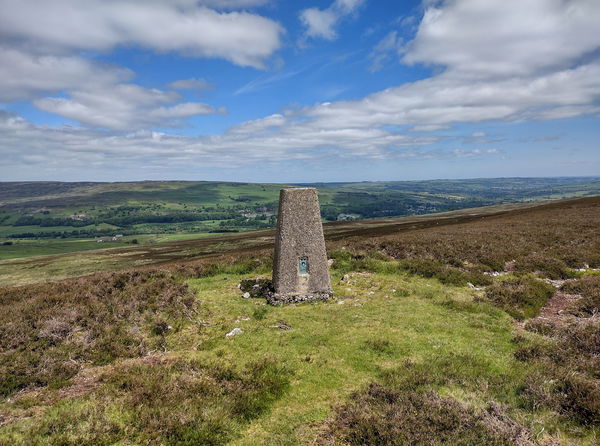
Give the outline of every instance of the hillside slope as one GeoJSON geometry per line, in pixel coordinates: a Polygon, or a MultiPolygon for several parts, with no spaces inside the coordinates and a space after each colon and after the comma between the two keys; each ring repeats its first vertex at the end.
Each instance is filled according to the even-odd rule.
{"type": "Polygon", "coordinates": [[[466,444],[499,445],[595,445],[600,437],[600,386],[597,369],[600,340],[599,308],[600,198],[585,198],[508,211],[417,222],[388,222],[346,229],[338,223],[329,228],[328,253],[334,261],[331,273],[336,298],[330,302],[271,308],[260,298],[243,299],[237,286],[242,279],[271,276],[269,240],[202,258],[172,260],[157,265],[60,281],[0,289],[0,393],[0,444],[99,445],[109,444],[318,445],[466,444]],[[555,318],[551,309],[538,316],[556,291],[573,297],[555,318]],[[227,336],[235,327],[242,330],[237,336],[227,336]]]}

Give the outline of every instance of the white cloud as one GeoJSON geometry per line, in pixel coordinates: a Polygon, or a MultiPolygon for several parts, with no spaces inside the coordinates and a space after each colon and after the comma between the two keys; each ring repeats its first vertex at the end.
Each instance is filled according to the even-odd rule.
{"type": "Polygon", "coordinates": [[[68,56],[40,56],[27,53],[14,48],[0,47],[0,102],[7,102],[35,97],[39,94],[63,90],[71,88],[82,88],[92,85],[108,85],[127,80],[133,77],[133,73],[126,69],[100,65],[80,57],[68,56]]]}
{"type": "Polygon", "coordinates": [[[334,26],[339,18],[330,10],[320,10],[317,8],[310,8],[302,11],[300,17],[301,21],[307,28],[306,34],[310,37],[320,37],[328,40],[332,40],[336,37],[336,33],[334,30],[334,26]]]}
{"type": "Polygon", "coordinates": [[[305,36],[315,38],[322,38],[328,40],[336,39],[337,35],[335,28],[338,22],[343,18],[355,12],[365,0],[335,0],[327,9],[311,8],[304,9],[300,13],[300,19],[302,23],[306,28],[305,36]]]}
{"type": "Polygon", "coordinates": [[[479,122],[495,119],[511,120],[524,119],[545,119],[550,111],[568,107],[572,115],[589,113],[589,108],[600,96],[600,62],[530,78],[511,78],[499,80],[468,81],[450,73],[444,73],[435,77],[378,92],[358,101],[337,102],[326,106],[316,106],[305,110],[306,114],[314,118],[314,124],[326,128],[345,126],[367,127],[387,125],[444,125],[462,122],[479,122]]]}
{"type": "Polygon", "coordinates": [[[165,127],[181,125],[181,119],[197,115],[221,113],[225,110],[216,110],[207,104],[192,102],[172,104],[180,100],[180,96],[173,92],[145,88],[132,84],[120,84],[102,88],[83,90],[77,90],[70,92],[70,98],[56,97],[49,97],[35,100],[34,104],[40,109],[66,117],[87,125],[115,130],[128,130],[160,126],[165,127]]]}
{"type": "MultiPolygon", "coordinates": [[[[587,0],[545,0],[549,7],[541,12],[538,0],[528,2],[501,0],[453,0],[428,9],[406,56],[406,61],[443,65],[445,70],[428,78],[380,91],[359,100],[325,103],[273,115],[240,124],[222,134],[191,137],[167,135],[145,131],[126,134],[68,127],[52,128],[36,126],[12,115],[0,116],[0,148],[6,161],[5,170],[21,162],[38,163],[76,159],[84,165],[105,167],[117,161],[122,166],[158,163],[169,165],[235,167],[300,160],[359,158],[374,160],[436,156],[436,149],[425,152],[419,149],[440,141],[441,137],[417,132],[436,132],[456,123],[471,123],[492,120],[517,121],[566,118],[600,113],[600,61],[597,54],[600,44],[595,33],[580,35],[580,29],[589,32],[588,22],[600,23],[598,3],[587,0]],[[504,29],[512,30],[520,38],[518,48],[510,41],[501,40],[511,34],[504,29]],[[558,24],[555,29],[552,36],[546,23],[558,24]],[[531,64],[521,55],[531,53],[531,64]],[[569,41],[568,49],[560,43],[569,41]],[[535,27],[536,19],[544,22],[535,27]],[[517,10],[509,13],[502,8],[517,10]],[[482,45],[489,54],[483,54],[482,45]]],[[[90,90],[76,88],[69,98],[48,98],[37,104],[98,126],[120,129],[144,127],[165,119],[177,122],[189,113],[218,112],[203,105],[176,105],[180,98],[175,92],[121,86],[113,92],[101,85],[90,90]]],[[[471,157],[494,156],[502,150],[475,148],[471,150],[448,151],[444,156],[471,157]]],[[[465,141],[480,144],[492,142],[482,131],[467,134],[465,141]]]]}
{"type": "Polygon", "coordinates": [[[497,149],[489,149],[485,150],[479,149],[468,150],[458,149],[454,149],[452,152],[453,155],[460,158],[467,158],[480,157],[486,155],[492,155],[501,153],[501,151],[497,149]]]}
{"type": "Polygon", "coordinates": [[[408,63],[424,63],[444,66],[465,76],[504,76],[509,77],[529,75],[545,70],[553,70],[568,67],[585,54],[594,51],[600,44],[600,34],[597,27],[600,22],[600,3],[596,0],[455,0],[443,2],[439,7],[431,7],[426,10],[417,34],[404,59],[408,63]]]}
{"type": "Polygon", "coordinates": [[[350,128],[323,130],[314,128],[301,122],[290,123],[295,119],[293,115],[275,115],[238,126],[220,135],[189,137],[159,133],[145,130],[126,134],[113,134],[109,132],[69,126],[57,127],[37,126],[19,117],[0,111],[0,147],[3,154],[3,162],[0,166],[0,174],[8,178],[11,168],[26,163],[39,167],[40,171],[58,166],[69,165],[71,169],[86,168],[110,169],[114,166],[131,169],[137,166],[160,166],[166,168],[177,165],[227,168],[271,164],[296,160],[317,160],[324,156],[341,158],[358,156],[373,159],[383,159],[405,156],[396,149],[404,147],[412,152],[417,147],[433,143],[437,138],[420,136],[416,137],[394,134],[382,129],[354,129],[350,128]]]}
{"type": "MultiPolygon", "coordinates": [[[[155,0],[149,1],[119,0],[37,0],[0,0],[0,37],[6,40],[16,41],[28,48],[53,52],[81,50],[110,50],[120,45],[133,45],[157,51],[176,51],[190,56],[223,58],[241,66],[262,67],[266,58],[272,55],[280,46],[283,29],[278,23],[256,14],[245,12],[219,12],[201,5],[194,1],[180,0],[169,2],[155,0]]],[[[249,1],[228,2],[229,6],[254,5],[263,2],[249,1]]]]}
{"type": "MultiPolygon", "coordinates": [[[[119,46],[136,46],[160,52],[174,51],[190,56],[223,58],[241,66],[263,67],[266,60],[280,47],[283,28],[274,21],[249,12],[220,12],[207,8],[218,4],[220,9],[245,8],[267,4],[265,0],[230,0],[226,2],[186,0],[163,1],[159,0],[54,0],[50,2],[41,0],[0,0],[0,54],[0,104],[31,98],[39,109],[75,120],[83,124],[117,130],[129,130],[147,127],[165,127],[181,125],[181,120],[191,116],[226,112],[223,108],[216,109],[207,104],[192,102],[177,103],[182,99],[177,93],[127,84],[135,75],[130,70],[96,63],[87,58],[84,51],[110,51],[119,46]],[[40,97],[49,94],[55,97],[40,97]]],[[[213,87],[203,79],[192,78],[174,81],[166,87],[178,90],[205,90],[213,87]]]]}
{"type": "Polygon", "coordinates": [[[381,70],[387,61],[394,58],[398,58],[403,44],[403,39],[399,36],[397,31],[391,31],[374,47],[369,57],[371,60],[371,64],[368,71],[375,72],[381,70]]]}
{"type": "MultiPolygon", "coordinates": [[[[363,99],[307,108],[304,112],[313,118],[314,125],[326,128],[345,126],[368,127],[390,125],[414,125],[416,129],[462,122],[480,122],[488,120],[517,120],[556,119],[598,113],[597,102],[600,98],[600,60],[594,52],[600,48],[600,33],[594,31],[600,20],[600,2],[592,0],[533,0],[526,2],[518,0],[452,0],[427,9],[416,36],[405,57],[406,61],[443,64],[446,68],[441,74],[369,95],[363,99]]],[[[390,47],[393,37],[382,41],[382,47],[390,47]]]]}
{"type": "Polygon", "coordinates": [[[447,125],[428,124],[424,124],[422,125],[416,125],[409,129],[409,131],[414,132],[430,132],[449,129],[451,127],[447,125]]]}

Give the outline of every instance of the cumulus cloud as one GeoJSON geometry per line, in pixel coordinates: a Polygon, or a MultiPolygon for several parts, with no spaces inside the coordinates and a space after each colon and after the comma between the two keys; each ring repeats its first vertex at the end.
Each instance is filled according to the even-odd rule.
{"type": "Polygon", "coordinates": [[[70,92],[70,98],[56,97],[49,97],[35,100],[34,104],[42,110],[69,118],[88,125],[115,130],[125,130],[138,129],[158,126],[163,127],[170,127],[180,125],[180,120],[191,116],[226,112],[223,110],[217,110],[206,104],[194,102],[179,103],[175,105],[170,105],[180,100],[180,96],[176,92],[145,88],[132,84],[120,84],[91,90],[77,90],[70,92]]]}
{"type": "Polygon", "coordinates": [[[300,19],[306,30],[306,37],[321,38],[328,40],[336,39],[337,35],[335,28],[339,21],[345,17],[355,12],[365,0],[335,0],[327,9],[311,8],[304,9],[300,13],[300,19]]]}
{"type": "Polygon", "coordinates": [[[263,165],[296,160],[310,161],[326,156],[342,158],[350,156],[367,157],[373,159],[387,159],[406,155],[396,149],[403,147],[411,149],[433,143],[438,138],[430,136],[410,136],[395,134],[382,129],[342,129],[320,130],[296,120],[295,115],[274,115],[237,126],[222,134],[193,137],[160,133],[147,130],[118,134],[86,128],[68,126],[56,127],[39,126],[17,116],[0,111],[0,145],[3,149],[3,163],[0,167],[0,173],[6,177],[14,166],[26,163],[45,169],[67,164],[75,169],[79,167],[109,169],[115,165],[132,167],[142,165],[152,165],[166,167],[175,165],[232,168],[257,164],[263,165]]]}
{"type": "Polygon", "coordinates": [[[600,22],[600,3],[596,0],[502,0],[451,0],[426,9],[417,33],[404,58],[406,63],[421,63],[444,66],[465,76],[506,76],[510,77],[534,74],[544,70],[553,70],[568,67],[584,55],[593,51],[600,46],[600,34],[597,27],[600,22]]]}
{"type": "MultiPolygon", "coordinates": [[[[103,166],[118,160],[123,165],[139,162],[229,167],[319,158],[325,156],[343,158],[387,159],[435,156],[435,150],[420,150],[442,139],[432,133],[458,123],[474,123],[492,120],[516,121],[566,118],[600,113],[600,36],[590,29],[590,23],[600,23],[599,3],[592,0],[533,0],[526,2],[518,0],[452,0],[431,3],[404,57],[406,63],[421,63],[443,66],[431,77],[380,91],[358,100],[324,103],[284,112],[240,124],[221,134],[190,137],[149,132],[113,132],[65,127],[53,128],[37,126],[17,117],[5,114],[0,117],[0,144],[7,166],[20,162],[39,163],[76,158],[91,165],[103,166]]],[[[75,89],[70,97],[48,98],[38,101],[37,105],[97,126],[125,130],[117,121],[128,122],[129,128],[142,128],[163,119],[175,121],[192,113],[219,112],[202,104],[178,106],[179,97],[177,92],[126,87],[113,91],[100,86],[90,91],[75,89]],[[135,118],[136,110],[143,110],[149,118],[135,118]],[[107,110],[117,114],[118,118],[110,122],[107,110]]],[[[445,156],[464,157],[497,156],[501,149],[471,148],[446,152],[445,156]]],[[[481,131],[467,135],[466,143],[483,144],[493,141],[481,131]]],[[[336,2],[345,10],[354,10],[359,2],[336,2]]],[[[386,40],[381,48],[393,48],[386,40]]],[[[388,40],[399,42],[397,34],[388,40]]]]}
{"type": "MultiPolygon", "coordinates": [[[[247,12],[218,12],[194,1],[180,0],[169,2],[154,0],[150,1],[118,0],[55,0],[51,2],[44,0],[0,0],[0,37],[19,42],[30,50],[36,49],[54,52],[80,50],[110,50],[120,45],[133,45],[157,51],[175,51],[191,56],[223,58],[241,66],[263,67],[264,61],[280,47],[283,29],[278,23],[259,15],[247,12]]],[[[249,1],[228,1],[229,6],[254,5],[263,2],[249,1]]]]}
{"type": "MultiPolygon", "coordinates": [[[[182,125],[182,119],[201,114],[224,113],[224,109],[197,102],[182,102],[179,94],[126,83],[134,78],[134,73],[127,69],[99,64],[86,57],[85,51],[111,51],[120,46],[134,46],[158,52],[176,52],[189,56],[222,58],[241,66],[263,67],[266,60],[280,47],[283,28],[274,21],[250,12],[228,11],[234,8],[248,8],[267,4],[265,0],[175,0],[167,2],[160,0],[56,0],[51,2],[40,0],[0,1],[0,58],[0,104],[20,100],[33,100],[34,105],[42,110],[75,120],[83,124],[121,131],[150,127],[166,127],[182,125]],[[219,12],[208,6],[218,6],[219,12]]],[[[200,77],[174,81],[166,86],[171,90],[205,90],[213,87],[200,77]]]]}
{"type": "MultiPolygon", "coordinates": [[[[600,20],[600,3],[593,0],[533,0],[526,2],[518,0],[453,0],[445,2],[435,2],[426,11],[415,38],[410,44],[404,59],[407,63],[427,63],[445,66],[445,71],[429,78],[372,94],[361,100],[321,105],[306,109],[305,113],[313,118],[314,125],[326,128],[345,126],[367,127],[390,125],[414,125],[413,130],[433,129],[454,123],[493,120],[559,119],[597,113],[600,96],[600,61],[596,53],[600,46],[600,33],[593,31],[600,20]]],[[[395,40],[392,35],[381,42],[382,47],[389,48],[395,40]]]]}
{"type": "Polygon", "coordinates": [[[7,102],[35,97],[39,94],[75,88],[83,88],[90,85],[109,85],[131,79],[134,74],[129,70],[116,67],[101,65],[77,56],[54,56],[48,55],[42,56],[28,53],[15,48],[0,47],[0,102],[7,102]]]}

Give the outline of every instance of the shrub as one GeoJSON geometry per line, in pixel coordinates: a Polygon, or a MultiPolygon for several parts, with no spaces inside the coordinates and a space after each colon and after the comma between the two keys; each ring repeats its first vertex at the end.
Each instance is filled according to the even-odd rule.
{"type": "Polygon", "coordinates": [[[458,268],[446,265],[437,260],[429,259],[408,259],[400,261],[400,268],[403,270],[413,274],[428,278],[437,278],[441,283],[449,285],[464,286],[470,283],[477,285],[488,285],[492,282],[490,278],[480,272],[472,271],[465,271],[458,268]]]}
{"type": "Polygon", "coordinates": [[[585,276],[576,280],[564,283],[561,288],[561,290],[567,293],[576,294],[580,294],[585,297],[593,296],[600,294],[600,276],[585,276]]]}
{"type": "Polygon", "coordinates": [[[445,398],[433,391],[399,390],[377,384],[370,384],[366,389],[352,395],[349,403],[337,409],[333,419],[320,440],[320,444],[336,444],[385,446],[408,445],[473,445],[477,444],[500,445],[528,444],[529,435],[526,429],[508,418],[497,403],[489,405],[486,411],[481,412],[462,404],[451,398],[445,398]]]}
{"type": "Polygon", "coordinates": [[[22,425],[17,437],[31,439],[43,439],[43,444],[84,444],[105,445],[117,443],[124,438],[132,438],[132,444],[191,445],[223,445],[234,439],[241,426],[265,412],[273,402],[282,396],[289,384],[290,372],[273,361],[265,359],[250,363],[243,369],[239,370],[225,364],[203,362],[196,360],[173,359],[165,360],[151,357],[120,365],[101,378],[104,384],[91,395],[88,404],[60,404],[38,423],[22,425]]]}
{"type": "Polygon", "coordinates": [[[600,364],[597,359],[600,354],[600,323],[593,321],[587,321],[563,326],[556,326],[549,332],[551,341],[544,344],[536,343],[524,346],[515,353],[516,359],[535,362],[535,372],[528,376],[521,393],[527,406],[533,409],[546,407],[581,424],[588,425],[597,425],[600,421],[600,364]]]}
{"type": "Polygon", "coordinates": [[[162,347],[168,327],[181,327],[196,314],[198,302],[187,286],[175,280],[171,273],[156,271],[106,274],[54,283],[0,290],[0,374],[3,378],[0,387],[0,394],[6,395],[29,385],[41,386],[62,383],[76,374],[83,363],[106,364],[118,359],[143,355],[152,347],[162,347]]]}
{"type": "Polygon", "coordinates": [[[534,409],[545,407],[550,408],[559,414],[584,425],[597,425],[600,421],[600,384],[597,379],[592,379],[584,374],[571,372],[556,364],[547,362],[539,365],[545,370],[531,373],[526,379],[526,384],[521,393],[527,408],[534,409]]]}
{"type": "Polygon", "coordinates": [[[539,311],[555,293],[555,288],[546,283],[531,276],[517,276],[498,281],[486,289],[486,298],[503,309],[517,319],[522,320],[537,315],[539,311]]]}
{"type": "Polygon", "coordinates": [[[515,270],[528,273],[541,273],[546,277],[552,279],[565,279],[574,277],[574,271],[568,268],[565,262],[559,259],[553,258],[543,254],[534,254],[518,259],[515,263],[515,270]]]}
{"type": "Polygon", "coordinates": [[[593,316],[600,313],[600,276],[585,276],[574,281],[565,283],[561,288],[562,291],[569,293],[582,295],[582,299],[579,299],[567,308],[567,312],[576,316],[585,317],[593,316]]]}
{"type": "Polygon", "coordinates": [[[525,322],[524,328],[528,331],[543,335],[549,335],[554,333],[556,329],[555,325],[551,321],[535,319],[525,322]]]}

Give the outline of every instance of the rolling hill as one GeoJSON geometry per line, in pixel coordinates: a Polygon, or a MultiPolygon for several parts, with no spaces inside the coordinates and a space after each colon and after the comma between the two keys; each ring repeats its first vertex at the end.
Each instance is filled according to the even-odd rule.
{"type": "MultiPolygon", "coordinates": [[[[0,183],[0,259],[5,259],[97,249],[101,247],[121,247],[133,244],[145,245],[163,241],[202,237],[272,228],[275,224],[279,189],[286,185],[234,183],[164,181],[159,182],[107,183],[68,183],[52,182],[0,183]]],[[[530,202],[600,194],[600,178],[530,178],[347,183],[312,184],[319,189],[322,215],[325,221],[347,221],[426,214],[500,204],[530,202]]]]}
{"type": "Polygon", "coordinates": [[[158,244],[153,247],[129,247],[20,260],[3,270],[0,292],[0,444],[12,444],[308,445],[478,444],[487,445],[595,445],[600,435],[600,382],[597,371],[600,331],[598,320],[600,280],[600,197],[589,197],[537,204],[454,212],[446,215],[325,224],[335,298],[328,302],[278,307],[267,306],[262,298],[243,299],[237,285],[244,279],[270,276],[272,242],[268,231],[158,244]],[[238,336],[226,336],[238,327],[238,336]]]}

